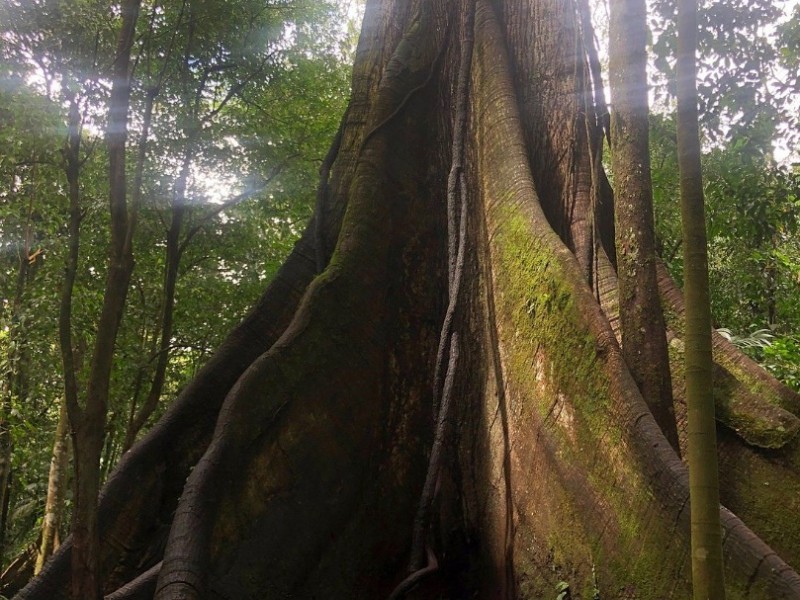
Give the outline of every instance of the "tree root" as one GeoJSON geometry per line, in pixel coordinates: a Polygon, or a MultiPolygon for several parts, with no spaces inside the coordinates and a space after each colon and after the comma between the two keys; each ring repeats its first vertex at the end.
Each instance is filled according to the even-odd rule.
{"type": "MultiPolygon", "coordinates": [[[[254,309],[226,339],[216,353],[180,395],[157,425],[125,456],[110,477],[100,497],[100,525],[107,585],[113,590],[137,575],[133,567],[152,544],[161,545],[158,536],[153,537],[174,509],[174,504],[183,482],[209,441],[222,400],[241,373],[276,340],[286,326],[303,291],[314,274],[314,251],[308,240],[313,222],[254,309]],[[130,481],[137,482],[132,489],[130,481]]],[[[16,597],[20,600],[68,599],[70,575],[71,540],[67,538],[39,576],[33,579],[16,597]]]]}
{"type": "MultiPolygon", "coordinates": [[[[504,51],[491,42],[501,38],[489,7],[480,2],[478,13],[477,59],[476,112],[483,117],[476,132],[480,171],[479,178],[487,221],[505,382],[512,396],[512,464],[523,466],[514,476],[518,512],[516,561],[525,565],[521,550],[525,539],[548,539],[569,556],[591,556],[602,547],[604,579],[634,578],[639,567],[649,574],[635,585],[648,586],[655,597],[674,595],[668,588],[681,578],[667,577],[659,593],[653,581],[658,572],[630,562],[632,553],[660,564],[662,569],[686,570],[685,551],[678,550],[688,539],[688,480],[685,469],[659,431],[628,372],[606,320],[587,287],[577,284],[582,275],[574,258],[551,229],[539,207],[526,156],[508,67],[501,64],[504,51]],[[568,478],[549,475],[554,463],[586,473],[586,479],[575,488],[568,478]],[[590,516],[587,501],[601,510],[607,521],[590,516]],[[665,524],[676,523],[681,543],[665,524]],[[639,518],[649,523],[646,532],[638,528],[639,518]],[[535,407],[548,406],[544,420],[535,407]],[[624,466],[636,464],[636,475],[624,466]],[[548,446],[555,450],[537,455],[548,446]],[[613,340],[600,346],[600,339],[613,340]],[[612,478],[610,488],[602,483],[612,478]]],[[[800,596],[800,577],[733,514],[722,510],[727,567],[732,589],[748,588],[754,597],[791,598],[800,596]],[[760,583],[750,586],[751,575],[760,583]]]]}
{"type": "Polygon", "coordinates": [[[420,584],[425,578],[437,572],[439,568],[439,565],[435,555],[430,546],[426,546],[427,564],[414,571],[398,584],[389,596],[387,600],[399,600],[403,597],[416,586],[420,584]]]}

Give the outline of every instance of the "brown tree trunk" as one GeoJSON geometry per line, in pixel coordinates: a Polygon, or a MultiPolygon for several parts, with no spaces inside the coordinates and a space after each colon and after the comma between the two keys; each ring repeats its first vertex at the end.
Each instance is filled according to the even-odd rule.
{"type": "Polygon", "coordinates": [[[646,21],[647,9],[645,0],[613,0],[610,4],[609,45],[609,68],[612,103],[611,126],[612,163],[615,187],[616,243],[621,344],[624,357],[638,386],[654,417],[673,448],[678,449],[678,436],[674,413],[665,326],[659,295],[656,273],[655,231],[649,153],[649,116],[646,66],[647,60],[646,48],[648,28],[646,21]]]}
{"type": "MultiPolygon", "coordinates": [[[[108,115],[107,138],[109,161],[109,181],[111,236],[107,277],[102,308],[99,318],[83,406],[78,401],[77,386],[74,381],[67,384],[66,404],[72,429],[75,472],[74,502],[71,525],[74,550],[72,554],[72,595],[75,600],[93,600],[102,597],[102,575],[100,565],[100,539],[97,510],[100,485],[100,460],[103,446],[110,380],[116,340],[133,268],[132,237],[135,226],[135,213],[129,215],[126,199],[125,155],[130,88],[129,64],[140,0],[127,0],[121,4],[122,21],[117,43],[108,115]]],[[[74,172],[75,190],[71,208],[71,242],[76,248],[70,254],[67,279],[62,298],[61,324],[65,377],[73,380],[75,376],[69,330],[71,326],[71,296],[77,263],[77,245],[79,214],[77,202],[78,137],[68,159],[74,172]]]]}
{"type": "MultiPolygon", "coordinates": [[[[417,594],[438,597],[552,597],[560,580],[588,597],[595,582],[603,598],[685,598],[688,592],[688,474],[660,431],[629,372],[608,321],[588,285],[585,256],[594,216],[575,212],[591,208],[588,131],[583,114],[587,76],[573,3],[560,0],[477,2],[463,162],[453,154],[459,67],[467,3],[422,0],[414,2],[369,2],[354,69],[353,92],[324,196],[320,231],[313,221],[252,314],[238,327],[157,425],[126,454],[104,490],[100,513],[107,592],[114,598],[387,598],[409,574],[415,519],[427,478],[435,481],[432,508],[423,526],[424,566],[416,572],[417,594]],[[452,347],[459,348],[456,375],[440,384],[452,392],[448,429],[435,426],[437,352],[449,305],[448,173],[461,161],[466,193],[464,279],[452,317],[452,347]],[[439,463],[438,476],[429,478],[429,463],[439,463]]],[[[731,585],[741,598],[798,598],[799,576],[733,514],[722,511],[731,585]]],[[[18,596],[27,600],[63,597],[71,543],[67,541],[42,574],[18,596]]],[[[797,448],[791,439],[775,452],[788,459],[797,448]]],[[[764,461],[764,476],[776,475],[778,466],[764,461]]],[[[732,471],[732,486],[748,475],[732,471]]],[[[782,524],[797,532],[792,516],[782,524]]]]}
{"type": "MultiPolygon", "coordinates": [[[[69,110],[68,137],[64,147],[65,169],[68,185],[69,210],[68,233],[68,249],[64,279],[61,292],[59,316],[59,339],[64,381],[65,399],[73,437],[73,444],[75,444],[74,430],[75,424],[80,419],[79,394],[76,359],[73,343],[71,320],[73,292],[78,266],[80,240],[79,240],[81,216],[79,179],[80,169],[81,117],[76,99],[72,96],[69,110]]],[[[79,549],[82,542],[78,539],[79,549]]]]}
{"type": "Polygon", "coordinates": [[[10,502],[12,457],[12,443],[9,417],[11,410],[10,394],[4,394],[0,419],[0,503],[0,549],[0,565],[4,564],[2,560],[5,551],[5,538],[8,525],[8,509],[10,502]]]}

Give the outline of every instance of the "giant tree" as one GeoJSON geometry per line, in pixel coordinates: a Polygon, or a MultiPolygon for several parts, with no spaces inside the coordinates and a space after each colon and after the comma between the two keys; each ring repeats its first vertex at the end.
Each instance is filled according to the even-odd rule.
{"type": "Polygon", "coordinates": [[[4,522],[0,522],[7,559],[17,552],[20,542],[29,543],[36,513],[24,507],[32,508],[31,499],[42,492],[35,475],[40,461],[46,459],[43,441],[51,434],[46,424],[59,405],[51,399],[62,396],[57,374],[48,369],[57,359],[57,349],[53,347],[54,322],[41,316],[50,313],[55,301],[52,291],[58,286],[58,277],[51,268],[50,253],[46,251],[51,232],[63,226],[61,210],[51,205],[53,183],[63,172],[58,152],[62,131],[59,108],[49,99],[33,94],[17,76],[12,65],[5,63],[4,75],[6,83],[0,96],[3,149],[0,161],[0,236],[3,245],[0,288],[4,300],[0,316],[0,362],[3,374],[1,383],[3,412],[0,429],[1,481],[6,482],[1,489],[4,522]]]}
{"type": "MultiPolygon", "coordinates": [[[[406,593],[405,580],[449,597],[546,597],[565,578],[579,595],[599,586],[604,597],[684,598],[688,589],[688,479],[686,471],[656,424],[624,361],[609,322],[616,319],[612,200],[610,185],[599,172],[592,201],[590,142],[602,117],[585,99],[589,69],[574,4],[563,0],[386,2],[369,2],[354,67],[352,100],[324,165],[314,218],[264,295],[148,434],[127,453],[109,478],[100,505],[104,586],[109,598],[373,598],[406,593]]],[[[800,598],[800,578],[788,564],[798,564],[798,398],[715,337],[723,466],[728,508],[721,513],[732,598],[800,598]]],[[[18,598],[67,598],[70,541],[18,598]]],[[[683,311],[681,294],[661,270],[659,280],[676,367],[682,357],[683,311]]],[[[682,387],[673,385],[679,423],[685,419],[682,387]]]]}

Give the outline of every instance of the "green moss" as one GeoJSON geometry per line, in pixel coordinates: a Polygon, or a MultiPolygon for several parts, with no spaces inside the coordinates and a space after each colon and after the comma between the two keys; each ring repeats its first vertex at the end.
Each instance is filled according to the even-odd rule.
{"type": "MultiPolygon", "coordinates": [[[[562,508],[548,510],[546,525],[553,566],[574,573],[573,590],[584,590],[582,597],[595,588],[590,566],[596,564],[605,579],[618,589],[634,590],[637,598],[666,598],[675,585],[675,573],[664,579],[664,564],[676,564],[676,558],[666,562],[663,552],[674,553],[675,539],[658,523],[658,508],[648,508],[653,499],[625,449],[623,431],[614,426],[611,382],[598,354],[598,344],[572,290],[577,274],[564,265],[571,259],[552,249],[560,244],[549,237],[552,232],[531,235],[530,216],[509,202],[495,220],[502,225],[492,238],[497,250],[497,288],[503,292],[498,301],[502,345],[507,352],[509,383],[523,398],[515,413],[525,422],[532,412],[556,440],[557,461],[564,466],[561,481],[556,477],[548,483],[548,503],[562,508]],[[599,447],[612,464],[604,467],[592,463],[599,447]],[[634,506],[652,514],[649,523],[643,522],[641,510],[631,510],[634,506]],[[569,485],[570,475],[582,480],[579,485],[569,485]],[[580,510],[585,506],[594,507],[596,514],[580,510]]],[[[538,593],[541,587],[529,581],[525,587],[538,593]]]]}
{"type": "MultiPolygon", "coordinates": [[[[800,420],[780,408],[762,401],[724,368],[718,365],[714,369],[714,381],[713,394],[717,420],[736,433],[739,437],[752,446],[767,449],[780,449],[795,438],[800,430],[800,420]]],[[[684,380],[683,342],[675,337],[669,345],[671,369],[673,380],[678,383],[684,380]]]]}
{"type": "MultiPolygon", "coordinates": [[[[722,353],[716,352],[714,357],[715,361],[713,394],[717,420],[736,432],[746,443],[757,447],[771,449],[781,448],[797,436],[800,431],[800,420],[780,407],[782,403],[775,391],[730,360],[722,353]]],[[[684,365],[683,344],[681,338],[683,331],[683,319],[664,302],[665,317],[669,326],[676,335],[670,344],[670,359],[673,381],[679,383],[684,380],[684,365]]]]}
{"type": "MultiPolygon", "coordinates": [[[[557,459],[570,468],[587,473],[582,495],[593,496],[603,512],[588,517],[607,519],[600,531],[582,522],[588,515],[568,508],[546,514],[551,568],[574,575],[570,582],[576,598],[589,598],[595,582],[589,580],[587,565],[596,564],[601,575],[603,596],[647,599],[688,596],[688,542],[666,528],[663,514],[625,449],[624,434],[615,427],[609,413],[614,411],[608,374],[598,358],[596,338],[588,333],[587,317],[581,314],[570,285],[575,276],[551,247],[546,235],[532,236],[526,214],[509,210],[496,217],[503,224],[492,238],[498,251],[497,288],[503,291],[498,301],[502,345],[506,351],[509,383],[522,399],[515,412],[523,421],[534,411],[537,421],[545,421],[547,431],[557,439],[557,459]],[[601,444],[612,465],[602,468],[587,463],[586,456],[601,444]],[[603,537],[603,528],[610,528],[614,534],[603,537]]],[[[719,385],[717,402],[729,409],[729,416],[765,445],[775,431],[773,415],[761,416],[731,401],[731,391],[719,385]],[[758,428],[765,422],[769,423],[759,435],[758,428]]],[[[751,489],[762,514],[759,518],[752,510],[743,512],[754,517],[753,525],[782,529],[784,533],[794,531],[793,519],[782,525],[763,509],[780,505],[781,489],[777,485],[766,493],[751,489]]],[[[551,503],[563,506],[582,502],[570,485],[555,478],[546,483],[551,503]]],[[[523,578],[521,597],[539,598],[553,581],[539,581],[532,575],[523,578]]],[[[748,590],[746,581],[731,579],[729,599],[765,597],[754,588],[748,590]]],[[[533,569],[531,562],[519,559],[523,574],[533,569]]],[[[764,478],[774,473],[774,468],[764,465],[764,478]]],[[[671,352],[680,352],[674,344],[671,352]]]]}
{"type": "MultiPolygon", "coordinates": [[[[491,238],[496,250],[495,271],[500,334],[512,397],[516,398],[514,414],[520,423],[539,422],[554,441],[555,452],[546,481],[534,484],[547,486],[547,509],[541,507],[530,527],[547,535],[537,543],[546,545],[550,567],[539,562],[517,553],[518,569],[521,574],[520,597],[538,598],[552,589],[552,573],[542,573],[547,567],[571,584],[574,598],[590,598],[595,585],[590,566],[596,564],[603,598],[659,599],[688,597],[689,591],[688,538],[677,535],[658,503],[627,446],[626,436],[612,414],[619,409],[611,395],[616,393],[590,327],[589,316],[582,313],[572,282],[578,281],[566,255],[560,255],[549,231],[532,235],[530,215],[510,203],[494,217],[499,226],[491,238]]],[[[766,597],[732,576],[729,598],[766,597]]],[[[753,413],[729,401],[726,406],[754,436],[759,425],[758,414],[746,423],[740,419],[753,413]]],[[[759,511],[778,502],[779,488],[772,494],[758,494],[759,511]]],[[[772,519],[765,513],[753,523],[766,526],[772,519]]],[[[771,425],[767,427],[760,441],[767,443],[771,425]]],[[[784,532],[794,531],[793,523],[784,523],[784,532]]],[[[723,386],[716,393],[730,395],[723,386]]],[[[766,467],[765,477],[775,472],[766,467]]]]}
{"type": "MultiPolygon", "coordinates": [[[[675,496],[661,504],[646,476],[654,469],[639,439],[631,438],[631,423],[641,408],[635,401],[635,387],[614,349],[609,350],[599,308],[584,285],[576,260],[548,226],[539,208],[528,165],[527,149],[520,135],[513,86],[502,67],[503,49],[493,42],[501,36],[491,29],[476,46],[475,79],[478,83],[475,106],[480,184],[487,223],[499,344],[509,411],[517,520],[514,558],[522,597],[541,598],[553,594],[553,570],[561,570],[574,593],[595,587],[591,566],[595,564],[604,598],[652,599],[689,597],[688,534],[677,534],[675,496]]],[[[676,481],[676,495],[686,490],[676,481]]]]}
{"type": "MultiPolygon", "coordinates": [[[[763,402],[779,407],[795,415],[800,415],[800,403],[795,395],[787,394],[783,396],[778,392],[778,388],[772,386],[754,375],[724,352],[714,350],[714,360],[716,364],[727,372],[731,377],[737,381],[740,387],[763,402]]],[[[670,302],[662,297],[662,306],[667,326],[680,340],[684,335],[684,317],[676,311],[670,302]]],[[[719,384],[715,378],[715,386],[719,384]]]]}
{"type": "Polygon", "coordinates": [[[503,291],[504,312],[514,330],[511,341],[519,368],[515,373],[529,380],[524,382],[534,386],[535,369],[530,368],[531,359],[540,349],[546,352],[550,372],[546,380],[552,388],[572,397],[570,392],[580,392],[579,399],[590,415],[602,409],[607,395],[608,383],[601,369],[596,368],[596,343],[594,337],[589,334],[576,307],[570,286],[565,284],[565,276],[560,265],[562,258],[554,255],[542,240],[531,236],[529,224],[522,214],[511,214],[496,240],[501,252],[500,287],[503,291]]]}

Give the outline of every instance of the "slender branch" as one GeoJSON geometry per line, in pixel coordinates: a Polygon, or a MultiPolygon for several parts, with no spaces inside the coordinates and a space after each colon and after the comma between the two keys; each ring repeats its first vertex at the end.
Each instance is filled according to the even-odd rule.
{"type": "MultiPolygon", "coordinates": [[[[277,51],[273,51],[266,56],[260,63],[257,68],[230,88],[218,105],[203,117],[200,121],[201,126],[211,121],[215,116],[219,114],[232,98],[237,95],[257,76],[263,72],[269,62],[274,56],[277,51]]],[[[224,68],[230,68],[235,67],[235,65],[229,65],[224,68]]],[[[216,71],[223,70],[217,66],[216,71]]],[[[209,74],[214,71],[212,71],[206,74],[206,79],[209,74]]]]}
{"type": "Polygon", "coordinates": [[[264,191],[268,186],[270,182],[282,172],[289,162],[297,158],[298,154],[290,154],[282,161],[272,169],[269,175],[265,178],[260,186],[247,190],[216,206],[210,210],[200,218],[198,223],[188,231],[184,239],[179,246],[179,253],[182,255],[188,245],[191,241],[213,217],[230,208],[264,191]]]}
{"type": "Polygon", "coordinates": [[[59,338],[64,376],[65,398],[70,421],[73,425],[81,420],[82,412],[78,399],[78,387],[72,337],[72,300],[78,265],[80,225],[81,220],[79,179],[80,167],[78,156],[81,140],[81,117],[76,98],[71,96],[68,123],[68,135],[63,151],[65,159],[65,171],[68,183],[69,211],[68,236],[68,254],[61,294],[59,314],[59,338]]]}
{"type": "Polygon", "coordinates": [[[448,277],[449,301],[441,332],[434,377],[433,398],[433,411],[436,426],[426,478],[414,522],[409,569],[412,573],[421,569],[423,557],[423,541],[429,526],[431,508],[434,498],[441,466],[443,447],[449,416],[453,387],[459,354],[459,336],[457,331],[453,331],[453,321],[459,298],[466,253],[467,217],[468,211],[466,181],[463,167],[465,134],[467,126],[469,85],[474,39],[475,4],[473,0],[465,0],[462,27],[463,35],[456,89],[456,99],[451,168],[448,180],[448,277]],[[444,355],[449,349],[449,355],[440,402],[440,381],[443,368],[444,355]],[[455,227],[457,198],[461,200],[458,232],[455,227]]]}
{"type": "Polygon", "coordinates": [[[154,92],[157,96],[162,86],[165,78],[168,65],[174,48],[174,44],[185,12],[186,4],[186,0],[182,0],[181,6],[175,26],[172,30],[169,42],[164,57],[162,67],[160,71],[154,88],[159,91],[154,92]]]}
{"type": "Polygon", "coordinates": [[[179,251],[182,255],[188,245],[192,240],[212,218],[224,211],[262,192],[267,188],[267,183],[258,187],[247,190],[222,203],[217,205],[202,216],[197,224],[188,231],[185,236],[179,247],[179,251]]]}
{"type": "Polygon", "coordinates": [[[135,230],[139,209],[141,205],[144,168],[147,154],[147,143],[152,120],[155,99],[158,93],[158,87],[153,87],[148,90],[146,97],[142,128],[138,143],[137,156],[131,192],[131,202],[129,214],[130,220],[126,240],[126,247],[132,247],[132,237],[135,230]]]}
{"type": "Polygon", "coordinates": [[[341,145],[344,128],[349,110],[343,115],[333,141],[319,169],[319,184],[317,190],[314,217],[317,272],[321,273],[324,269],[328,259],[328,254],[325,248],[324,239],[324,211],[329,189],[329,177],[332,166],[338,155],[341,145]]]}

